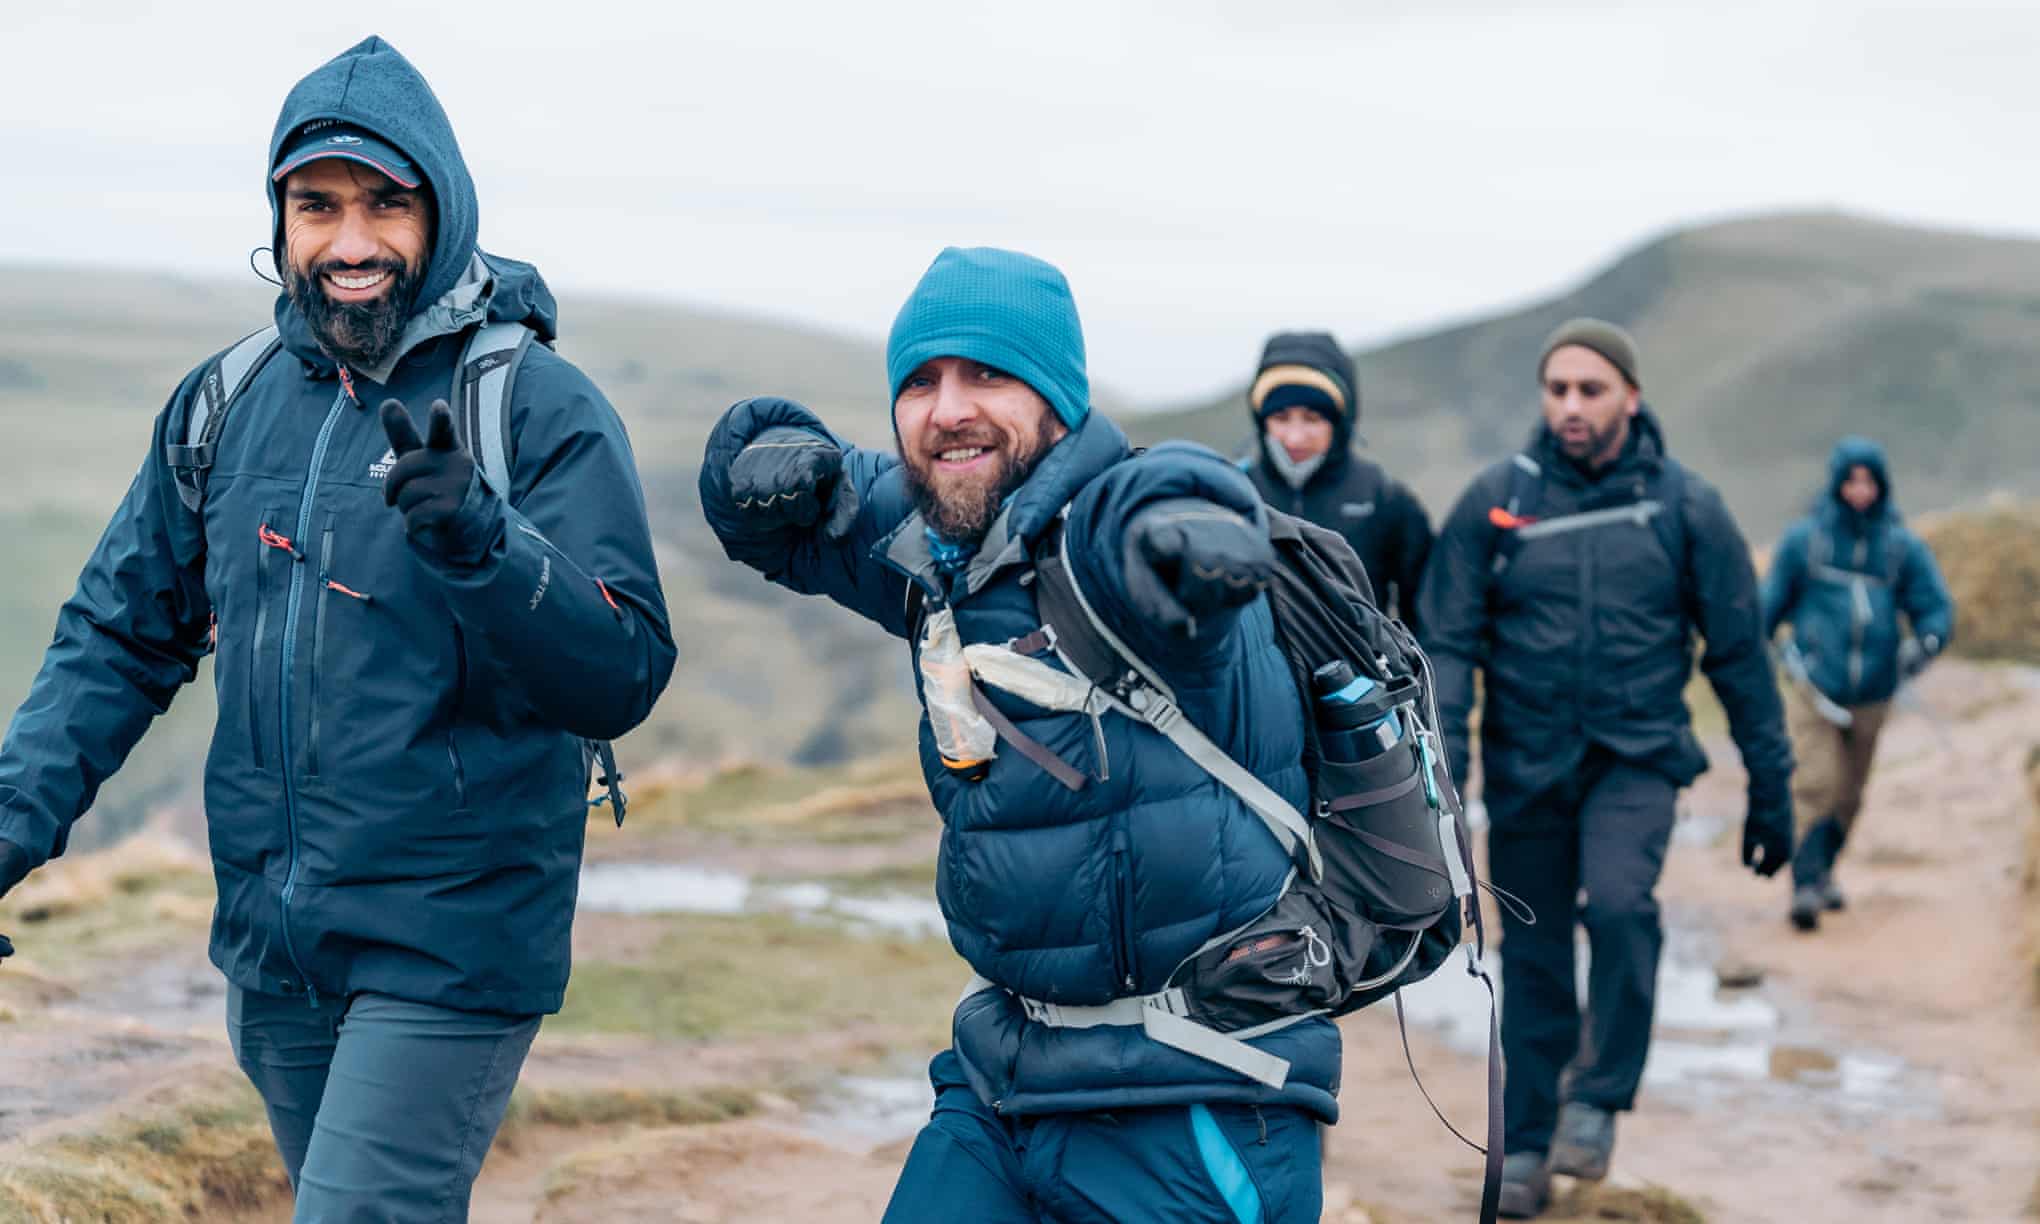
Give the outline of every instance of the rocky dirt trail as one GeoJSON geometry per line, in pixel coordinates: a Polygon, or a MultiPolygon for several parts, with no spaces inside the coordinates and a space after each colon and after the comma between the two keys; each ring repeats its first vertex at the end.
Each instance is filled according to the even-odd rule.
{"type": "MultiPolygon", "coordinates": [[[[1784,922],[1785,884],[1754,879],[1734,861],[1742,779],[1728,745],[1709,745],[1718,766],[1688,796],[1661,892],[1671,933],[1657,1042],[1638,1111],[1622,1120],[1614,1177],[1596,1192],[1572,1191],[1550,1218],[1683,1221],[2013,1221],[2026,1218],[2040,1165],[2040,1018],[2031,953],[2019,945],[2023,840],[2034,817],[2021,772],[2040,731],[2040,672],[1945,662],[1920,687],[1950,737],[1914,713],[1891,722],[1864,817],[1840,873],[1853,904],[1807,937],[1784,922]],[[1723,990],[1714,979],[1723,968],[1756,985],[1723,990]]],[[[890,788],[880,830],[857,838],[857,805],[825,804],[826,824],[803,824],[779,807],[766,842],[731,833],[741,822],[659,824],[590,842],[595,865],[577,932],[577,981],[612,983],[630,965],[658,973],[641,990],[734,990],[728,975],[784,973],[777,956],[817,924],[850,930],[910,964],[844,1021],[775,1022],[773,1032],[712,1031],[692,1012],[671,1028],[593,1013],[549,1024],[524,1075],[521,1109],[486,1165],[473,1204],[476,1221],[865,1221],[877,1219],[927,1102],[920,1071],[939,1036],[948,966],[928,960],[926,871],[932,835],[890,788]],[[731,923],[754,915],[767,934],[739,950],[737,966],[670,962],[740,928],[686,925],[658,895],[678,889],[731,923]]],[[[186,889],[169,904],[136,889],[134,919],[100,932],[92,961],[57,973],[49,938],[11,918],[30,972],[0,969],[0,1177],[40,1144],[142,1111],[163,1087],[232,1068],[219,1023],[223,997],[186,889]]],[[[1344,1122],[1327,1133],[1327,1221],[1384,1224],[1471,1218],[1479,1162],[1436,1123],[1410,1079],[1392,1012],[1379,1008],[1348,1020],[1344,1122]]],[[[1486,1002],[1456,960],[1411,998],[1411,1050],[1437,1103],[1469,1134],[1480,1134],[1486,1002]]],[[[201,1209],[195,1217],[233,1222],[287,1218],[275,1199],[201,1209]]],[[[871,942],[855,943],[860,973],[890,974],[871,942]]]]}

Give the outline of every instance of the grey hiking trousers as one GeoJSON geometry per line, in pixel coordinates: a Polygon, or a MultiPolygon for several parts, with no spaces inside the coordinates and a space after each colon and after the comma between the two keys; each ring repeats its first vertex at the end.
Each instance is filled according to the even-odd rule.
{"type": "Polygon", "coordinates": [[[229,986],[228,1029],[236,1059],[263,1098],[274,1138],[296,1194],[294,1224],[432,1224],[466,1221],[471,1187],[496,1132],[541,1019],[458,1011],[371,994],[320,1002],[255,993],[229,986]]]}

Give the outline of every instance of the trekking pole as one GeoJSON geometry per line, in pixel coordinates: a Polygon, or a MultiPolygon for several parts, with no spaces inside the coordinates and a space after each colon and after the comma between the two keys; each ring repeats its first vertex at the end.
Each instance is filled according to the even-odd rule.
{"type": "Polygon", "coordinates": [[[1847,728],[1853,724],[1853,714],[1822,693],[1814,683],[1803,656],[1794,642],[1788,640],[1776,649],[1776,655],[1787,675],[1800,690],[1821,717],[1836,727],[1847,728]]]}

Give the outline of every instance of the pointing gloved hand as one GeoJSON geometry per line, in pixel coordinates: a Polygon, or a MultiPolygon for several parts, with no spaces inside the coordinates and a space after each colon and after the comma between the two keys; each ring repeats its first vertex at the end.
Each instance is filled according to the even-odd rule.
{"type": "Polygon", "coordinates": [[[765,430],[740,451],[730,466],[730,495],[751,523],[763,531],[812,527],[821,519],[821,536],[832,544],[847,538],[859,514],[860,498],[853,482],[842,478],[843,452],[834,443],[805,429],[783,426],[765,430]]]}
{"type": "Polygon", "coordinates": [[[1762,801],[1753,795],[1750,799],[1742,835],[1742,862],[1761,877],[1771,877],[1791,859],[1793,837],[1793,811],[1789,796],[1762,801]]]}
{"type": "Polygon", "coordinates": [[[1128,529],[1124,559],[1127,596],[1136,612],[1182,638],[1195,638],[1198,618],[1250,603],[1265,589],[1276,558],[1265,525],[1215,503],[1197,497],[1161,501],[1135,515],[1128,529]]]}
{"type": "Polygon", "coordinates": [[[475,462],[457,440],[451,409],[443,399],[432,404],[428,435],[421,440],[412,417],[400,399],[385,399],[379,414],[396,460],[385,480],[385,501],[403,512],[407,534],[443,554],[452,540],[452,526],[478,473],[475,462]]]}

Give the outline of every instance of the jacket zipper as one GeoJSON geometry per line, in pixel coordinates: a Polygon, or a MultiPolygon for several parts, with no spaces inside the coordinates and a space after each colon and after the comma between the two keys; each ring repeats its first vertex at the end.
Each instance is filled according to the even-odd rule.
{"type": "MultiPolygon", "coordinates": [[[[256,583],[256,612],[249,654],[248,707],[248,725],[253,761],[257,769],[267,768],[260,729],[259,692],[260,651],[267,620],[268,576],[272,547],[258,537],[258,549],[256,583]]],[[[261,526],[268,527],[268,517],[266,512],[261,526]]]]}
{"type": "Polygon", "coordinates": [[[1851,625],[1850,648],[1847,662],[1850,698],[1855,698],[1861,691],[1864,666],[1864,639],[1872,614],[1867,586],[1863,577],[1853,578],[1850,585],[1851,605],[1851,625]]]}
{"type": "Polygon", "coordinates": [[[318,776],[320,772],[321,704],[320,688],[328,596],[331,589],[331,554],[334,534],[330,522],[321,535],[317,598],[314,613],[313,652],[309,677],[309,723],[307,741],[306,770],[307,776],[318,776]]]}
{"type": "MultiPolygon", "coordinates": [[[[304,568],[300,562],[292,568],[286,603],[280,670],[280,762],[289,841],[288,868],[280,899],[282,936],[286,954],[302,981],[309,999],[316,1005],[317,993],[295,951],[289,923],[289,906],[294,895],[300,864],[293,767],[290,757],[291,716],[290,695],[296,652],[297,627],[303,596],[304,568]]],[[[350,397],[344,381],[315,440],[299,509],[295,538],[302,539],[309,530],[323,461],[332,434],[350,397]]]]}
{"type": "Polygon", "coordinates": [[[1130,996],[1137,988],[1135,956],[1136,946],[1133,931],[1133,882],[1131,876],[1130,841],[1120,815],[1112,829],[1112,862],[1114,875],[1113,894],[1118,903],[1115,918],[1115,951],[1121,988],[1130,996]]]}
{"type": "Polygon", "coordinates": [[[465,699],[466,675],[466,661],[463,636],[457,624],[454,629],[456,664],[456,676],[452,711],[449,717],[446,734],[446,747],[452,774],[456,809],[465,809],[468,805],[463,765],[454,736],[453,728],[465,699]]]}

